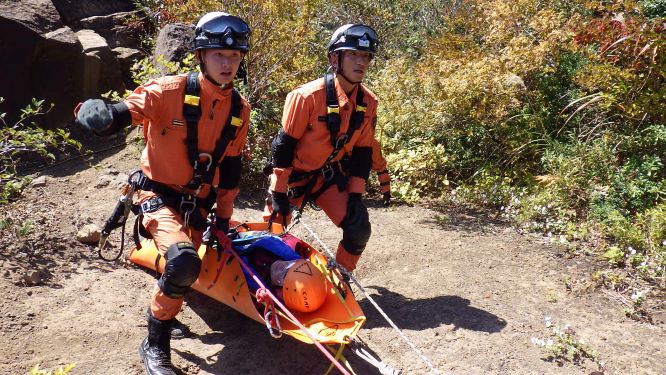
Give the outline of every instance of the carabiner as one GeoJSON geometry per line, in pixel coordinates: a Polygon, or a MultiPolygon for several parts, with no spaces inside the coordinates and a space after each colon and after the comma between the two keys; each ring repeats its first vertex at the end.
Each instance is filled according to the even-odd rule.
{"type": "Polygon", "coordinates": [[[207,159],[206,168],[203,170],[208,171],[209,171],[210,167],[211,166],[213,162],[212,155],[208,153],[200,153],[199,155],[199,159],[194,162],[194,169],[198,171],[199,162],[202,158],[207,159]]]}
{"type": "Polygon", "coordinates": [[[282,335],[281,327],[279,321],[275,315],[274,311],[269,310],[265,313],[264,317],[267,329],[269,330],[270,335],[274,338],[280,338],[282,335]],[[270,322],[273,320],[275,321],[275,325],[276,327],[273,327],[272,323],[270,322]],[[276,329],[277,327],[277,332],[276,333],[276,329]]]}

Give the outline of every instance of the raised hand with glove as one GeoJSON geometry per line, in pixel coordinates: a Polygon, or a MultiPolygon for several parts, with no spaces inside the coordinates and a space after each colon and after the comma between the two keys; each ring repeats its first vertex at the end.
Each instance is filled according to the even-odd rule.
{"type": "Polygon", "coordinates": [[[114,104],[106,104],[102,99],[89,99],[78,105],[75,111],[76,122],[96,134],[102,136],[110,135],[131,124],[131,114],[126,104],[122,102],[114,104]]]}

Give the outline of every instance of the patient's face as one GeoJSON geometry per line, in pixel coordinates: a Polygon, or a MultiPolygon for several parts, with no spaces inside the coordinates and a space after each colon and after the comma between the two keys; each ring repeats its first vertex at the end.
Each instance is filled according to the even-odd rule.
{"type": "Polygon", "coordinates": [[[272,263],[270,270],[271,283],[276,289],[281,291],[281,287],[283,286],[283,282],[288,270],[296,261],[288,261],[278,260],[272,263]]]}

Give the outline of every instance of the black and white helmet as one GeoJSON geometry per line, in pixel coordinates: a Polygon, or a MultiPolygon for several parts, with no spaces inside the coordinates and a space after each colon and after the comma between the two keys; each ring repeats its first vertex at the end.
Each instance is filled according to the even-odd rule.
{"type": "Polygon", "coordinates": [[[369,52],[373,56],[377,53],[378,47],[380,42],[374,29],[366,25],[360,24],[347,24],[338,28],[333,34],[327,46],[329,54],[333,52],[345,50],[356,50],[369,52]]]}
{"type": "Polygon", "coordinates": [[[251,31],[247,23],[239,17],[233,16],[223,12],[210,12],[203,16],[198,22],[195,28],[194,50],[207,49],[224,49],[239,50],[243,52],[248,52],[249,48],[249,39],[251,31]]]}

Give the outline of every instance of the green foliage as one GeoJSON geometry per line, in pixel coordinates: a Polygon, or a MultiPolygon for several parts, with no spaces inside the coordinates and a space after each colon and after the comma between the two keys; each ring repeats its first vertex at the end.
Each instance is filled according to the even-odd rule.
{"type": "Polygon", "coordinates": [[[3,230],[10,227],[12,223],[11,219],[9,218],[2,218],[4,219],[0,219],[0,230],[3,230]]]}
{"type": "Polygon", "coordinates": [[[642,9],[646,16],[652,18],[666,18],[666,1],[662,0],[643,0],[641,4],[642,9]]]}
{"type": "Polygon", "coordinates": [[[16,227],[16,234],[17,238],[25,237],[31,233],[34,227],[32,222],[31,221],[27,221],[16,227]]]}
{"type": "Polygon", "coordinates": [[[64,375],[69,374],[74,367],[75,367],[75,363],[71,363],[64,366],[65,367],[60,367],[54,371],[43,370],[39,368],[39,364],[37,364],[33,367],[30,370],[30,375],[64,375]]]}
{"type": "MultiPolygon", "coordinates": [[[[469,1],[411,0],[360,3],[352,0],[245,1],[233,0],[224,3],[224,11],[244,17],[254,31],[248,56],[249,85],[238,85],[253,106],[246,158],[251,170],[243,175],[248,184],[259,175],[269,156],[269,143],[279,127],[284,96],[296,86],[320,76],[327,68],[325,46],[333,30],[344,23],[363,22],[374,26],[382,40],[381,52],[371,66],[367,84],[380,98],[378,133],[394,179],[395,195],[409,201],[432,197],[495,206],[523,226],[569,241],[593,234],[612,266],[633,268],[648,278],[664,276],[664,208],[666,193],[666,83],[666,41],[663,23],[663,1],[605,2],[578,0],[539,1],[523,0],[473,0],[469,1]]],[[[141,0],[159,25],[173,21],[194,23],[203,14],[220,8],[216,0],[141,0]]],[[[164,72],[146,60],[137,64],[136,81],[146,81],[164,72]]],[[[172,73],[194,66],[194,60],[169,68],[172,73]]]]}
{"type": "Polygon", "coordinates": [[[563,328],[552,323],[550,317],[545,317],[545,326],[551,330],[551,334],[549,338],[544,340],[539,338],[533,337],[531,341],[535,345],[542,347],[546,350],[548,360],[561,364],[564,362],[570,362],[579,365],[587,359],[592,361],[598,365],[600,370],[603,370],[603,363],[600,359],[598,354],[589,346],[585,344],[577,336],[576,332],[568,325],[563,328]]]}
{"type": "MultiPolygon", "coordinates": [[[[43,158],[52,160],[56,159],[51,150],[58,149],[64,149],[70,146],[80,148],[80,143],[71,138],[66,130],[62,129],[50,130],[41,128],[33,121],[36,117],[49,111],[52,107],[44,109],[44,100],[33,99],[31,103],[22,110],[18,121],[12,125],[5,124],[5,113],[0,114],[0,204],[6,203],[11,199],[19,194],[22,189],[30,182],[30,178],[18,176],[16,166],[21,158],[31,154],[35,154],[43,158]]],[[[0,98],[1,103],[4,98],[0,98]]]]}
{"type": "Polygon", "coordinates": [[[178,62],[167,61],[163,56],[157,56],[155,63],[152,58],[147,57],[135,62],[131,69],[133,80],[137,85],[143,84],[153,79],[155,79],[165,75],[175,75],[198,70],[197,63],[193,53],[189,53],[182,61],[178,62]]]}
{"type": "Polygon", "coordinates": [[[388,163],[392,166],[392,173],[397,181],[396,186],[396,192],[398,196],[408,201],[416,201],[422,195],[432,195],[444,190],[449,183],[444,172],[447,168],[448,159],[443,145],[433,145],[423,144],[417,146],[413,149],[405,150],[401,150],[394,154],[388,159],[388,163]]]}

